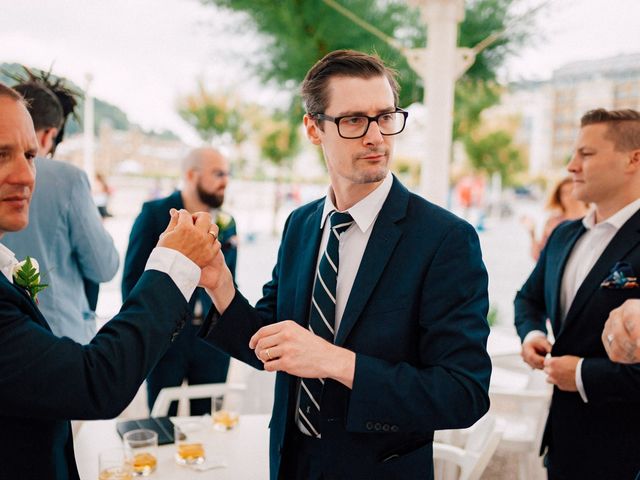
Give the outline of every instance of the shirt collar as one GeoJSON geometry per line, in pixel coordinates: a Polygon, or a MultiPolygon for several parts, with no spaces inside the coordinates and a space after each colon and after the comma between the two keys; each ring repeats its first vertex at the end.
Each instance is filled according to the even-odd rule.
{"type": "MultiPolygon", "coordinates": [[[[393,181],[393,175],[389,172],[381,184],[374,190],[346,211],[351,215],[361,231],[365,233],[375,220],[385,201],[390,191],[393,181]]],[[[332,188],[330,187],[325,199],[320,228],[324,228],[324,225],[328,216],[332,211],[337,210],[332,200],[332,188]]]]}
{"type": "MultiPolygon", "coordinates": [[[[606,224],[611,226],[618,230],[640,209],[640,198],[639,198],[619,210],[613,215],[598,224],[606,224]]],[[[585,217],[583,221],[584,228],[591,229],[597,226],[595,222],[595,209],[592,209],[585,217]]]]}
{"type": "Polygon", "coordinates": [[[11,283],[13,283],[13,267],[19,263],[16,258],[14,253],[11,250],[1,243],[0,244],[0,270],[11,283]]]}

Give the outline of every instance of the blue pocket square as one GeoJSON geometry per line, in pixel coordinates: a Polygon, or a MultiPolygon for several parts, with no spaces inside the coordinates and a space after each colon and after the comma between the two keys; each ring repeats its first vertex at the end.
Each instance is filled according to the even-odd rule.
{"type": "Polygon", "coordinates": [[[601,288],[616,289],[625,289],[640,288],[632,266],[626,262],[617,262],[611,270],[609,275],[600,285],[601,288]]]}

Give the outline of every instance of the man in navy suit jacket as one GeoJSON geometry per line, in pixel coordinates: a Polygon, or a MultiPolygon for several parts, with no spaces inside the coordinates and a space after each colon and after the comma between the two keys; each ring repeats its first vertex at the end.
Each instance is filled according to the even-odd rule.
{"type": "MultiPolygon", "coordinates": [[[[68,338],[55,337],[28,291],[14,283],[13,271],[16,259],[8,248],[0,244],[0,424],[2,428],[0,439],[0,477],[31,480],[78,480],[69,419],[97,419],[117,416],[134,396],[148,372],[162,355],[190,315],[187,301],[199,280],[201,267],[210,262],[220,248],[215,239],[217,230],[208,213],[196,214],[195,226],[192,215],[184,211],[172,213],[172,219],[150,259],[145,272],[116,317],[102,328],[88,345],[81,345],[68,338]]],[[[28,223],[29,204],[34,186],[37,142],[33,124],[22,98],[17,92],[0,83],[0,238],[5,232],[22,230],[28,223]]]]}
{"type": "MultiPolygon", "coordinates": [[[[541,450],[547,452],[545,461],[550,479],[613,479],[620,480],[633,479],[640,468],[640,369],[637,365],[621,365],[610,361],[601,340],[601,333],[610,311],[619,306],[627,299],[640,297],[637,274],[640,270],[640,113],[631,110],[609,111],[598,109],[586,113],[581,120],[581,128],[575,152],[568,166],[574,182],[574,195],[580,200],[593,204],[593,210],[583,219],[562,224],[554,230],[531,275],[517,295],[515,301],[515,323],[522,342],[522,357],[532,368],[544,369],[554,390],[541,450]],[[546,318],[550,320],[556,342],[552,345],[546,339],[546,318]]],[[[605,341],[615,342],[614,336],[605,341]]]]}
{"type": "MultiPolygon", "coordinates": [[[[183,161],[183,175],[184,187],[165,198],[150,201],[145,203],[133,226],[125,259],[122,281],[122,297],[126,298],[133,289],[144,271],[146,262],[166,224],[167,212],[171,209],[185,209],[190,212],[209,211],[220,228],[218,240],[221,244],[225,260],[231,272],[235,276],[237,252],[237,237],[235,221],[231,216],[221,211],[229,175],[228,161],[217,150],[210,148],[198,148],[191,151],[183,161]]],[[[204,317],[211,307],[211,300],[202,288],[197,288],[189,302],[191,309],[195,314],[177,339],[147,377],[148,406],[151,411],[161,388],[179,386],[185,378],[191,384],[219,383],[226,381],[229,364],[229,355],[202,342],[197,336],[204,317]]],[[[190,401],[190,414],[201,415],[211,412],[211,399],[196,399],[190,401]]],[[[170,416],[177,413],[177,402],[173,402],[169,411],[170,416]]]]}
{"type": "Polygon", "coordinates": [[[352,51],[336,51],[323,58],[309,72],[302,88],[307,112],[303,119],[308,139],[322,148],[332,185],[326,198],[296,209],[287,220],[272,280],[264,286],[264,296],[253,309],[233,285],[232,278],[219,255],[203,272],[203,283],[211,293],[215,305],[203,328],[204,339],[255,367],[277,372],[270,436],[271,479],[428,479],[433,477],[432,443],[434,430],[469,427],[488,410],[488,388],[491,366],[485,347],[487,335],[487,277],[474,228],[448,212],[409,192],[389,171],[395,135],[403,130],[407,113],[397,108],[397,85],[393,73],[376,57],[352,51]],[[315,281],[317,265],[333,265],[325,257],[339,235],[339,263],[335,296],[335,335],[329,341],[311,331],[310,314],[317,318],[317,296],[325,285],[322,272],[315,281]],[[347,212],[354,220],[342,234],[329,224],[334,211],[347,212]],[[324,386],[320,396],[312,396],[317,404],[302,408],[308,380],[324,386]]]}

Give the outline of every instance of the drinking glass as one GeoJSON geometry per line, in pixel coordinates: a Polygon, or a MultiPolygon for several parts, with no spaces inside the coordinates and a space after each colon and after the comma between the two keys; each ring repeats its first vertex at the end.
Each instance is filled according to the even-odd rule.
{"type": "Polygon", "coordinates": [[[133,476],[133,470],[131,452],[124,448],[113,448],[99,452],[99,480],[132,480],[133,476]]]}
{"type": "Polygon", "coordinates": [[[174,434],[176,449],[175,459],[178,464],[183,465],[195,465],[202,464],[205,460],[205,444],[207,432],[207,424],[201,419],[174,419],[174,434]]]}
{"type": "Polygon", "coordinates": [[[157,432],[147,429],[136,429],[125,433],[123,437],[123,441],[126,448],[130,450],[132,454],[133,473],[137,476],[147,476],[156,470],[158,454],[158,436],[157,432]]]}

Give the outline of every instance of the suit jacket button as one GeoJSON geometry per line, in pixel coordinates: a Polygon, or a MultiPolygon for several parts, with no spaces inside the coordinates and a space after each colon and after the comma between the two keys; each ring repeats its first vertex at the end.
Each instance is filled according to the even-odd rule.
{"type": "Polygon", "coordinates": [[[396,425],[392,425],[391,427],[391,431],[393,432],[397,432],[399,431],[399,427],[396,425]]]}
{"type": "Polygon", "coordinates": [[[373,422],[369,421],[365,423],[367,424],[365,425],[367,430],[372,430],[373,428],[373,422]]]}
{"type": "Polygon", "coordinates": [[[390,425],[386,424],[385,423],[382,427],[382,429],[384,432],[388,432],[390,429],[390,425]]]}
{"type": "Polygon", "coordinates": [[[376,431],[380,431],[382,427],[381,423],[377,422],[374,427],[376,431]]]}

